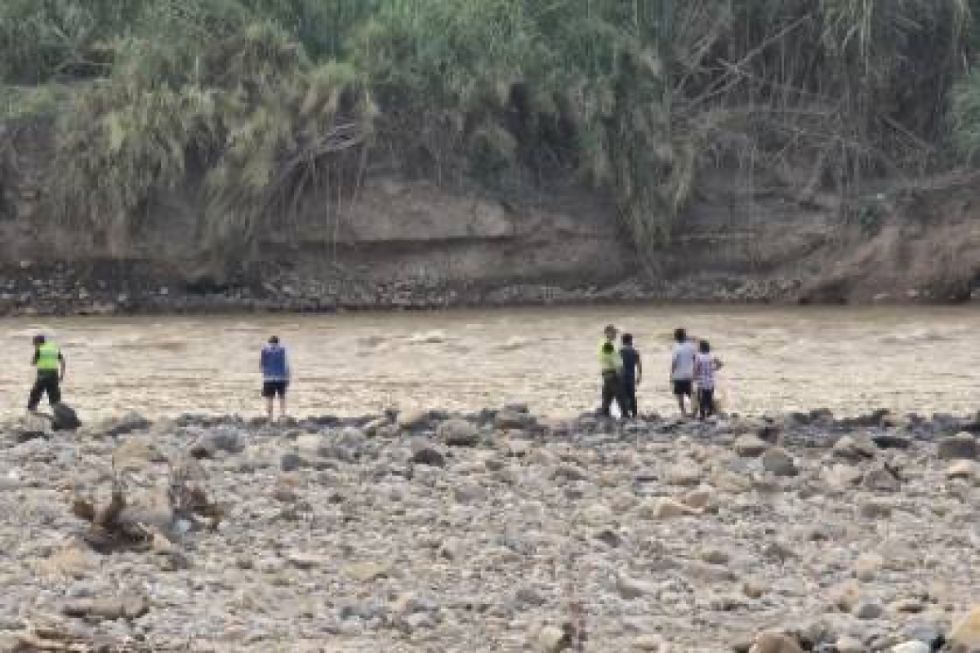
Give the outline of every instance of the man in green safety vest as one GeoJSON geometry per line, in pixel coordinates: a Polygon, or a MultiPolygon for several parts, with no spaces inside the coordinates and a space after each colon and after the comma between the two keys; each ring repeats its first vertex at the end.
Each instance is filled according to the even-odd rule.
{"type": "Polygon", "coordinates": [[[623,394],[622,378],[623,372],[623,363],[620,353],[616,350],[615,343],[617,332],[615,325],[610,324],[604,328],[604,340],[600,342],[599,351],[599,362],[602,379],[602,399],[599,414],[604,417],[611,417],[611,405],[615,401],[619,408],[621,417],[625,417],[627,412],[623,394]]]}
{"type": "Polygon", "coordinates": [[[60,382],[64,379],[66,367],[65,360],[58,346],[52,342],[48,342],[44,335],[36,335],[33,340],[35,351],[32,363],[37,368],[37,377],[29,396],[28,407],[29,412],[36,412],[39,403],[43,395],[47,392],[49,404],[53,405],[59,403],[61,399],[60,382]]]}

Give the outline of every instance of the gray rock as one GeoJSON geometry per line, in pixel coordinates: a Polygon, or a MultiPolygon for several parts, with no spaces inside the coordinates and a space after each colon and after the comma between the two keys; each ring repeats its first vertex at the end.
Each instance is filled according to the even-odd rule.
{"type": "Polygon", "coordinates": [[[845,435],[838,439],[834,444],[832,451],[832,455],[838,458],[851,462],[857,462],[874,458],[877,452],[877,448],[869,439],[849,435],[845,435]]]}
{"type": "Polygon", "coordinates": [[[498,429],[504,430],[519,429],[523,429],[532,423],[532,418],[525,413],[507,409],[498,412],[494,419],[494,426],[498,429]]]}
{"type": "Polygon", "coordinates": [[[798,472],[793,459],[786,451],[781,448],[773,448],[766,451],[762,456],[762,463],[765,470],[777,476],[796,476],[798,472]]]}
{"type": "Polygon", "coordinates": [[[217,426],[209,429],[190,447],[190,454],[196,458],[212,458],[220,451],[231,453],[238,453],[245,449],[238,429],[228,426],[217,426]]]}
{"type": "Polygon", "coordinates": [[[487,496],[486,489],[481,485],[474,483],[464,483],[454,487],[453,491],[456,502],[463,504],[469,504],[481,502],[485,500],[487,496]]]}
{"type": "Polygon", "coordinates": [[[938,447],[938,457],[945,460],[962,459],[976,459],[977,455],[977,444],[976,437],[968,432],[964,431],[952,436],[948,436],[939,440],[938,447]]]}
{"type": "Polygon", "coordinates": [[[480,436],[479,431],[475,425],[465,420],[459,419],[451,419],[440,424],[437,428],[437,435],[444,443],[450,446],[473,446],[479,443],[480,436]]]}
{"type": "Polygon", "coordinates": [[[912,444],[912,440],[905,436],[894,433],[880,433],[871,436],[872,442],[881,449],[900,449],[904,450],[910,448],[912,444]]]}
{"type": "Polygon", "coordinates": [[[865,472],[862,483],[865,488],[876,491],[885,492],[891,492],[898,491],[901,487],[901,483],[897,473],[888,466],[884,464],[874,466],[865,472]]]}
{"type": "Polygon", "coordinates": [[[771,446],[757,436],[747,434],[739,437],[733,445],[736,452],[739,456],[749,458],[755,458],[760,456],[771,446]]]}
{"type": "Polygon", "coordinates": [[[548,600],[541,593],[534,588],[525,586],[518,589],[515,594],[515,601],[520,604],[537,607],[545,604],[548,600]]]}
{"type": "Polygon", "coordinates": [[[133,411],[131,411],[120,417],[115,417],[107,419],[99,423],[97,431],[103,435],[113,437],[128,434],[133,432],[147,429],[151,426],[151,422],[142,415],[133,411]]]}
{"type": "Polygon", "coordinates": [[[280,461],[280,467],[282,471],[294,471],[302,467],[308,466],[308,462],[298,454],[290,452],[282,455],[280,461]]]}
{"type": "Polygon", "coordinates": [[[446,463],[445,458],[441,452],[426,438],[422,437],[413,437],[410,442],[411,456],[411,462],[418,464],[439,467],[444,467],[446,463]]]}
{"type": "Polygon", "coordinates": [[[61,430],[74,430],[80,427],[82,424],[77,415],[75,410],[64,402],[60,402],[52,405],[52,429],[56,431],[61,430]]]}
{"type": "Polygon", "coordinates": [[[622,597],[629,600],[638,598],[644,595],[650,595],[657,593],[657,588],[653,585],[649,583],[630,577],[623,573],[619,573],[616,577],[616,589],[622,597]]]}
{"type": "Polygon", "coordinates": [[[883,607],[880,602],[873,600],[861,600],[855,606],[853,612],[854,616],[863,620],[872,620],[881,617],[884,611],[883,607]]]}

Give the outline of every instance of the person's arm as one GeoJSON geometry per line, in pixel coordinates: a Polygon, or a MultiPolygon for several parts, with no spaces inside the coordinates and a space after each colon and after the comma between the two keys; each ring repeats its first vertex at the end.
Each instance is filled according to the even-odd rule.
{"type": "Polygon", "coordinates": [[[636,385],[640,385],[642,380],[643,372],[642,365],[642,361],[640,356],[637,352],[636,359],[636,385]]]}
{"type": "Polygon", "coordinates": [[[670,380],[673,380],[674,374],[676,370],[677,364],[678,352],[675,350],[672,354],[671,366],[670,371],[670,380]]]}
{"type": "Polygon", "coordinates": [[[721,369],[724,365],[723,361],[719,359],[715,358],[714,360],[713,358],[714,368],[716,371],[721,369]]]}
{"type": "Polygon", "coordinates": [[[59,357],[60,372],[59,381],[63,381],[65,377],[66,373],[66,361],[63,355],[59,352],[58,359],[59,357]]]}
{"type": "Polygon", "coordinates": [[[32,366],[36,366],[38,362],[39,358],[39,351],[36,347],[33,355],[31,364],[32,366]]]}
{"type": "Polygon", "coordinates": [[[291,368],[288,353],[284,353],[284,367],[285,377],[287,381],[291,381],[291,368]]]}

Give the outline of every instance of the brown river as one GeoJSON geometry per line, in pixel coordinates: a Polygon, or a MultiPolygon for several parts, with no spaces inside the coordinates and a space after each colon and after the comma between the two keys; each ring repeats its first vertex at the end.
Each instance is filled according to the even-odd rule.
{"type": "Polygon", "coordinates": [[[725,362],[718,389],[728,410],[755,415],[825,407],[846,416],[881,408],[926,414],[936,412],[971,413],[980,408],[980,311],[967,307],[832,308],[683,306],[674,305],[475,310],[417,313],[359,313],[328,315],[26,319],[0,320],[6,364],[0,367],[0,411],[5,417],[22,413],[32,378],[30,337],[38,331],[53,335],[69,362],[64,399],[78,409],[83,419],[134,410],[152,417],[190,412],[260,414],[258,352],[269,335],[278,334],[289,350],[293,372],[289,411],[295,415],[364,414],[390,407],[474,410],[520,400],[538,414],[565,416],[596,408],[599,390],[596,351],[604,324],[611,322],[633,333],[645,365],[645,379],[639,390],[640,410],[667,413],[674,409],[667,382],[671,331],[678,325],[712,342],[714,352],[725,362]]]}

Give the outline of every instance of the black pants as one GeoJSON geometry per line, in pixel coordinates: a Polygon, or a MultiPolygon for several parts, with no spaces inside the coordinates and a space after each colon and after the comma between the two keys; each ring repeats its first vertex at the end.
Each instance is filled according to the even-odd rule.
{"type": "Polygon", "coordinates": [[[625,405],[625,409],[622,415],[629,417],[638,417],[638,407],[636,393],[636,385],[635,380],[624,379],[622,382],[622,389],[623,401],[625,405]]]}
{"type": "Polygon", "coordinates": [[[53,405],[61,401],[61,395],[58,372],[54,371],[42,371],[37,374],[36,381],[30,392],[28,404],[28,410],[35,411],[43,395],[47,392],[49,404],[53,405]]]}
{"type": "Polygon", "coordinates": [[[627,415],[623,392],[622,383],[620,377],[614,372],[603,373],[602,397],[601,414],[604,416],[610,416],[611,403],[615,400],[620,410],[621,415],[625,416],[627,415]]]}
{"type": "Polygon", "coordinates": [[[713,414],[714,410],[713,398],[714,390],[713,388],[698,388],[699,417],[703,419],[713,414]]]}

